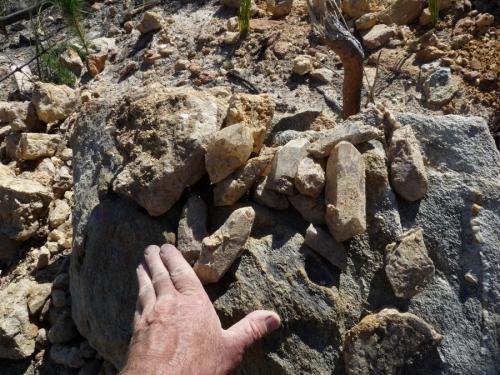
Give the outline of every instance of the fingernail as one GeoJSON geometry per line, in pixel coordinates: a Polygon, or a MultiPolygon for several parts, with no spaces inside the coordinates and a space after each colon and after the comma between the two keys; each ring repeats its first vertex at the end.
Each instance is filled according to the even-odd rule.
{"type": "Polygon", "coordinates": [[[170,251],[173,246],[169,244],[165,244],[160,248],[160,252],[164,254],[170,251]]]}
{"type": "Polygon", "coordinates": [[[276,330],[280,325],[280,319],[273,315],[267,317],[265,321],[266,327],[269,333],[270,332],[276,330]]]}
{"type": "Polygon", "coordinates": [[[150,245],[146,247],[145,252],[144,250],[145,255],[149,255],[153,253],[151,252],[153,252],[155,247],[154,245],[150,245]]]}

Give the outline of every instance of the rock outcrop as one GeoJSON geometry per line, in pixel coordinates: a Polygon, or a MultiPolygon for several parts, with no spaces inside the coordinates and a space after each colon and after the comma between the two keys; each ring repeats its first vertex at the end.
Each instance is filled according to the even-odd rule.
{"type": "Polygon", "coordinates": [[[179,198],[186,187],[195,183],[205,172],[204,164],[205,150],[209,136],[216,132],[220,126],[217,101],[212,95],[195,91],[175,88],[167,89],[160,85],[155,85],[132,93],[122,101],[116,112],[116,133],[117,147],[124,159],[123,168],[114,181],[113,189],[120,194],[133,199],[146,209],[150,215],[157,216],[167,212],[179,198]],[[157,103],[164,103],[160,107],[157,103]]]}
{"type": "MultiPolygon", "coordinates": [[[[494,143],[483,120],[456,116],[429,117],[405,114],[396,116],[401,125],[412,127],[425,159],[429,186],[426,196],[418,202],[396,200],[389,181],[385,153],[381,143],[373,141],[357,144],[366,173],[366,231],[343,243],[347,257],[344,269],[333,267],[327,259],[308,248],[303,239],[309,224],[292,206],[275,209],[241,198],[243,205],[217,207],[212,205],[207,182],[192,187],[194,193],[201,194],[208,205],[207,230],[212,233],[222,226],[235,209],[251,206],[256,213],[252,231],[238,260],[230,265],[216,284],[205,285],[224,326],[228,327],[254,308],[274,309],[283,319],[282,328],[258,344],[246,354],[236,374],[271,373],[326,373],[342,371],[344,355],[339,350],[346,332],[354,328],[366,311],[378,311],[388,305],[411,313],[412,318],[401,318],[395,326],[386,326],[390,337],[399,337],[405,345],[382,355],[383,364],[400,366],[398,371],[411,371],[416,374],[493,373],[496,365],[495,311],[498,307],[498,273],[493,266],[498,263],[497,240],[500,227],[498,181],[500,157],[494,150],[494,143]],[[385,247],[411,227],[422,227],[429,258],[434,262],[435,276],[417,294],[402,302],[395,294],[385,272],[385,247]],[[426,335],[409,337],[396,329],[423,320],[443,337],[436,351],[437,338],[417,348],[422,357],[410,359],[406,351],[426,335]],[[480,275],[475,287],[464,285],[466,275],[480,275]],[[481,191],[481,209],[471,210],[477,195],[474,191],[481,191]],[[469,219],[475,218],[473,232],[469,219]]],[[[106,127],[113,105],[94,101],[76,125],[74,139],[75,170],[74,247],[71,262],[71,286],[73,318],[79,330],[102,356],[118,367],[123,366],[126,353],[137,290],[134,273],[144,247],[151,243],[173,242],[184,198],[164,215],[152,218],[132,201],[112,193],[109,188],[124,162],[117,148],[113,126],[106,127]]],[[[266,190],[270,175],[256,180],[254,198],[266,190]]],[[[377,125],[373,116],[366,115],[361,121],[367,126],[377,125]]],[[[411,328],[420,333],[427,325],[418,325],[411,328]]],[[[290,200],[304,195],[290,195],[290,200]]],[[[354,358],[362,358],[360,351],[354,358]]]]}

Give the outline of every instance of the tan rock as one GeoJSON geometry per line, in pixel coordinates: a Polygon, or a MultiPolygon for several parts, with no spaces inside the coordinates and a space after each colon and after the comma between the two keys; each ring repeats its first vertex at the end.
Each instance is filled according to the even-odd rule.
{"type": "Polygon", "coordinates": [[[419,25],[424,26],[430,25],[432,22],[432,17],[429,8],[424,8],[419,18],[419,25]]]}
{"type": "Polygon", "coordinates": [[[187,261],[192,264],[199,258],[202,247],[202,241],[208,234],[206,226],[207,216],[207,207],[202,198],[196,195],[192,195],[183,208],[181,218],[179,222],[177,240],[177,247],[187,261]]]}
{"type": "MultiPolygon", "coordinates": [[[[133,91],[117,106],[116,111],[119,115],[116,121],[117,132],[116,137],[118,150],[127,156],[127,160],[118,174],[113,184],[114,191],[135,201],[147,210],[150,215],[157,216],[166,212],[177,202],[185,188],[197,182],[205,173],[204,156],[208,140],[219,128],[220,110],[216,98],[207,93],[185,88],[166,88],[159,84],[153,84],[133,91]],[[129,121],[130,116],[134,117],[135,121],[129,121]],[[161,102],[163,106],[157,106],[161,102]]],[[[248,139],[250,151],[252,140],[250,134],[248,139]]]]}
{"type": "Polygon", "coordinates": [[[254,141],[253,151],[257,153],[261,149],[268,130],[271,125],[275,108],[275,103],[271,96],[267,94],[254,95],[241,93],[232,95],[230,99],[227,114],[225,121],[226,125],[230,125],[238,123],[244,123],[251,130],[254,141]]]}
{"type": "Polygon", "coordinates": [[[15,154],[16,158],[22,160],[35,160],[52,156],[56,153],[57,147],[61,140],[60,136],[55,134],[35,133],[23,133],[20,135],[15,154]]]}
{"type": "Polygon", "coordinates": [[[296,74],[301,75],[301,76],[309,73],[313,70],[313,66],[310,57],[306,55],[301,55],[299,56],[298,56],[294,59],[294,63],[292,71],[296,74]]]}
{"type": "Polygon", "coordinates": [[[31,287],[27,296],[27,302],[28,308],[30,315],[34,316],[40,312],[46,301],[51,294],[52,284],[50,283],[33,283],[31,287]]]}
{"type": "Polygon", "coordinates": [[[215,133],[208,145],[205,158],[206,168],[212,183],[217,183],[227,177],[233,172],[244,165],[248,159],[253,149],[253,139],[251,129],[243,123],[239,123],[224,128],[215,133]]]}
{"type": "Polygon", "coordinates": [[[333,265],[343,270],[347,264],[347,254],[344,245],[334,240],[328,232],[320,227],[313,224],[310,224],[306,231],[304,242],[304,244],[308,246],[331,263],[333,265]]]}
{"type": "Polygon", "coordinates": [[[377,23],[378,19],[376,14],[374,13],[367,13],[365,14],[364,14],[355,21],[355,23],[356,29],[361,31],[364,30],[368,30],[375,26],[377,23]]]}
{"type": "Polygon", "coordinates": [[[58,199],[51,203],[49,210],[48,221],[51,228],[55,228],[64,223],[68,218],[70,214],[70,207],[65,200],[58,199]]]}
{"type": "Polygon", "coordinates": [[[82,60],[79,54],[72,48],[68,48],[60,55],[59,60],[62,66],[69,70],[79,78],[82,73],[84,65],[82,60]]]}
{"type": "Polygon", "coordinates": [[[5,359],[20,359],[29,357],[34,353],[35,347],[35,339],[38,332],[38,328],[30,322],[27,299],[33,282],[27,279],[23,279],[17,282],[12,282],[8,284],[0,292],[0,358],[5,359]]]}
{"type": "Polygon", "coordinates": [[[321,83],[328,83],[332,82],[334,76],[334,72],[331,70],[327,68],[319,68],[311,71],[311,78],[321,83]]]}
{"type": "Polygon", "coordinates": [[[76,105],[76,96],[74,90],[64,85],[56,85],[49,83],[36,83],[33,94],[32,101],[39,119],[47,123],[49,123],[66,119],[75,109],[76,105]]]}
{"type": "Polygon", "coordinates": [[[325,180],[325,173],[320,163],[309,157],[305,157],[299,162],[296,175],[294,181],[296,189],[302,194],[315,198],[321,194],[324,188],[325,180]]]}
{"type": "Polygon", "coordinates": [[[250,235],[255,217],[255,211],[250,207],[244,207],[234,211],[222,226],[213,234],[203,240],[202,247],[202,251],[200,257],[193,268],[203,284],[218,282],[227,271],[236,259],[240,256],[244,249],[245,243],[250,235]]]}
{"type": "Polygon", "coordinates": [[[256,202],[260,204],[274,209],[283,210],[289,207],[289,202],[287,198],[283,195],[276,192],[267,187],[268,181],[268,177],[266,176],[259,179],[256,185],[253,193],[253,197],[256,202]]]}
{"type": "Polygon", "coordinates": [[[46,187],[35,181],[19,177],[15,177],[4,171],[0,175],[0,233],[1,233],[16,241],[23,241],[29,238],[39,227],[39,218],[43,217],[46,213],[50,202],[53,198],[52,192],[46,187]]]}
{"type": "Polygon", "coordinates": [[[356,325],[347,332],[344,338],[343,357],[347,375],[390,374],[394,374],[406,365],[413,364],[419,353],[430,352],[442,341],[443,336],[436,332],[434,328],[418,316],[410,313],[401,313],[395,309],[384,309],[378,313],[367,315],[356,325]]]}
{"type": "Polygon", "coordinates": [[[101,52],[96,54],[92,54],[87,57],[87,65],[89,74],[93,77],[95,77],[104,70],[108,56],[109,55],[105,52],[101,52]]]}
{"type": "Polygon", "coordinates": [[[326,209],[325,218],[330,231],[336,240],[340,242],[347,240],[358,234],[363,233],[366,229],[366,208],[365,185],[365,166],[362,156],[356,148],[349,142],[342,141],[336,145],[332,151],[327,163],[326,174],[325,199],[327,205],[326,209]]]}
{"type": "Polygon", "coordinates": [[[237,43],[240,38],[240,33],[237,31],[228,31],[224,33],[223,39],[223,43],[227,45],[234,45],[237,43]]]}
{"type": "Polygon", "coordinates": [[[495,21],[495,17],[491,14],[487,13],[483,13],[476,16],[475,22],[476,26],[480,28],[483,27],[487,27],[491,26],[494,22],[495,21]]]}
{"type": "Polygon", "coordinates": [[[137,28],[142,34],[146,33],[160,30],[162,26],[162,19],[163,21],[161,14],[158,13],[153,11],[146,11],[143,16],[143,17],[140,22],[137,26],[137,28]]]}
{"type": "Polygon", "coordinates": [[[384,10],[377,14],[378,18],[381,22],[389,25],[393,23],[399,25],[407,25],[417,21],[423,9],[424,2],[420,0],[395,0],[384,10]]]}
{"type": "Polygon", "coordinates": [[[266,2],[267,6],[267,10],[274,16],[272,17],[283,17],[289,14],[291,11],[293,4],[293,0],[267,0],[266,2]]]}
{"type": "Polygon", "coordinates": [[[309,145],[309,141],[304,138],[292,140],[278,150],[273,161],[270,174],[269,173],[268,184],[269,188],[283,194],[292,195],[295,193],[294,181],[296,176],[299,162],[307,155],[307,146],[309,145]]]}
{"type": "Polygon", "coordinates": [[[409,201],[415,201],[423,198],[428,190],[428,180],[427,175],[419,145],[414,133],[410,126],[405,126],[394,131],[392,136],[388,154],[390,165],[390,177],[391,185],[398,195],[409,201]]]}
{"type": "Polygon", "coordinates": [[[0,102],[0,123],[4,122],[11,126],[12,131],[21,132],[35,130],[41,127],[41,124],[37,117],[35,107],[29,102],[0,102]]]}
{"type": "Polygon", "coordinates": [[[386,45],[396,33],[396,26],[388,26],[383,24],[375,25],[375,26],[365,34],[364,34],[362,38],[364,46],[368,49],[372,50],[377,49],[386,45]]]}
{"type": "Polygon", "coordinates": [[[345,122],[334,127],[333,129],[325,131],[325,136],[311,143],[307,148],[308,153],[315,158],[324,158],[329,156],[335,145],[342,141],[347,141],[355,145],[361,143],[377,138],[383,138],[383,132],[375,127],[363,124],[359,122],[345,122]]]}
{"type": "Polygon", "coordinates": [[[216,184],[213,190],[214,198],[214,205],[217,206],[231,205],[235,203],[249,190],[259,176],[260,177],[271,162],[274,156],[273,154],[266,154],[250,159],[245,166],[223,180],[216,184]]]}
{"type": "Polygon", "coordinates": [[[396,296],[400,298],[404,298],[408,299],[424,290],[427,285],[432,281],[435,269],[434,265],[427,252],[423,237],[423,229],[417,228],[405,233],[399,238],[397,242],[387,245],[385,252],[386,273],[396,296]]]}
{"type": "Polygon", "coordinates": [[[342,11],[349,16],[353,18],[357,18],[367,13],[373,12],[380,9],[379,8],[382,1],[378,0],[343,0],[341,4],[342,11]]]}
{"type": "Polygon", "coordinates": [[[314,198],[300,194],[288,197],[290,202],[295,209],[299,212],[306,222],[309,222],[315,224],[325,224],[325,211],[326,209],[324,196],[322,194],[316,198],[314,198]]]}

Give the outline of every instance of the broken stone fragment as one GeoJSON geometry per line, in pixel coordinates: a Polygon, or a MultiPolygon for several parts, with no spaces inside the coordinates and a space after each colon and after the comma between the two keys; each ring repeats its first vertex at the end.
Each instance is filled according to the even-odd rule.
{"type": "Polygon", "coordinates": [[[11,126],[12,131],[21,132],[39,129],[41,123],[36,115],[36,111],[31,102],[0,102],[0,123],[4,122],[11,126]]]}
{"type": "Polygon", "coordinates": [[[298,164],[303,158],[307,156],[307,151],[306,149],[309,143],[308,139],[302,138],[304,139],[296,139],[292,140],[278,150],[273,160],[271,171],[269,175],[268,182],[269,188],[283,194],[292,195],[295,193],[294,180],[297,173],[298,164]]]}
{"type": "Polygon", "coordinates": [[[324,132],[325,136],[311,143],[307,149],[310,155],[317,158],[324,158],[329,156],[331,151],[335,146],[337,144],[342,141],[347,141],[354,145],[368,141],[372,139],[383,137],[383,132],[372,126],[364,125],[359,122],[345,122],[336,126],[332,129],[324,132]]]}
{"type": "Polygon", "coordinates": [[[227,271],[236,259],[241,255],[245,244],[250,235],[255,217],[255,210],[251,207],[244,207],[234,211],[220,228],[212,235],[203,239],[200,257],[194,266],[194,270],[203,284],[218,282],[227,271]]]}
{"type": "Polygon", "coordinates": [[[427,251],[423,238],[423,230],[419,228],[408,231],[402,235],[398,241],[387,245],[385,252],[386,273],[396,296],[400,298],[410,298],[422,291],[432,280],[435,269],[433,262],[429,257],[427,251]]]}
{"type": "Polygon", "coordinates": [[[387,168],[387,160],[385,150],[383,144],[377,140],[372,140],[357,147],[362,153],[365,165],[366,186],[370,186],[366,191],[366,197],[367,225],[370,235],[380,239],[381,243],[386,244],[395,241],[402,233],[402,227],[395,194],[392,189],[389,180],[389,174],[387,168]]]}
{"type": "Polygon", "coordinates": [[[382,24],[378,24],[380,25],[376,25],[363,35],[362,40],[363,40],[363,44],[367,49],[374,50],[384,46],[389,42],[394,35],[396,35],[396,31],[397,31],[395,26],[390,26],[382,24]]]}
{"type": "Polygon", "coordinates": [[[157,31],[161,29],[162,25],[162,18],[161,14],[158,13],[153,11],[146,11],[143,16],[143,17],[140,22],[137,26],[137,28],[142,34],[147,33],[153,31],[157,31]]]}
{"type": "Polygon", "coordinates": [[[423,198],[427,192],[428,188],[428,180],[427,175],[419,145],[414,133],[410,126],[405,126],[394,131],[392,136],[388,154],[390,165],[390,178],[391,184],[397,194],[409,201],[415,201],[423,198]]]}
{"type": "Polygon", "coordinates": [[[35,347],[35,340],[38,330],[37,326],[30,322],[27,299],[33,284],[31,280],[23,279],[18,282],[8,284],[0,292],[0,332],[0,359],[20,359],[28,357],[33,354],[35,347]]]}
{"type": "Polygon", "coordinates": [[[93,77],[97,76],[100,73],[104,70],[108,56],[107,52],[99,52],[101,53],[92,54],[87,57],[87,65],[89,74],[93,77]]]}
{"type": "Polygon", "coordinates": [[[233,95],[230,100],[225,122],[226,126],[238,123],[244,123],[251,130],[254,141],[253,151],[258,153],[261,148],[268,130],[271,124],[275,108],[275,103],[271,96],[267,94],[255,95],[240,93],[233,95]]]}
{"type": "Polygon", "coordinates": [[[39,223],[38,219],[46,215],[49,203],[53,200],[53,195],[50,189],[37,182],[10,174],[2,172],[3,168],[0,168],[0,232],[13,240],[20,241],[24,241],[31,237],[39,227],[39,223]]]}
{"type": "Polygon", "coordinates": [[[329,233],[320,227],[310,224],[306,231],[304,243],[335,266],[343,270],[346,266],[347,260],[346,250],[343,244],[339,243],[333,239],[329,233]]]}
{"type": "Polygon", "coordinates": [[[32,102],[36,110],[38,118],[46,123],[49,123],[65,119],[75,110],[76,104],[76,95],[74,90],[64,85],[57,85],[49,83],[43,83],[37,82],[33,92],[32,102]]]}
{"type": "Polygon", "coordinates": [[[56,134],[34,133],[22,133],[17,144],[15,155],[17,159],[24,160],[36,160],[41,158],[50,157],[54,155],[61,140],[60,136],[56,134]]]}
{"type": "Polygon", "coordinates": [[[325,199],[327,205],[326,209],[325,218],[331,233],[338,242],[341,242],[351,238],[356,235],[362,233],[366,230],[366,208],[365,185],[365,167],[362,155],[359,152],[351,143],[343,141],[336,145],[332,151],[327,163],[326,174],[325,199]]]}
{"type": "Polygon", "coordinates": [[[177,240],[177,247],[181,252],[186,260],[192,264],[198,259],[202,248],[202,241],[208,234],[206,226],[207,216],[207,207],[202,198],[197,195],[191,195],[183,208],[181,218],[179,222],[177,240]]]}
{"type": "Polygon", "coordinates": [[[283,17],[289,14],[291,11],[293,4],[293,0],[266,0],[267,8],[267,10],[271,13],[273,17],[283,17]]]}
{"type": "Polygon", "coordinates": [[[325,224],[325,211],[326,209],[324,195],[319,195],[318,197],[314,198],[300,194],[298,194],[293,196],[289,196],[288,198],[293,207],[299,212],[306,222],[309,222],[315,224],[325,224]]]}
{"type": "Polygon", "coordinates": [[[217,206],[231,205],[235,203],[249,190],[259,176],[260,177],[271,162],[274,156],[273,154],[266,154],[250,159],[245,166],[223,180],[216,184],[213,190],[214,198],[214,205],[217,206]]]}
{"type": "Polygon", "coordinates": [[[390,2],[389,6],[385,7],[385,9],[380,11],[377,15],[380,22],[389,25],[393,24],[400,25],[408,25],[418,20],[423,8],[424,4],[421,0],[395,0],[390,2]]]}
{"type": "Polygon", "coordinates": [[[233,172],[244,165],[248,159],[253,149],[253,138],[250,130],[244,123],[239,123],[224,128],[215,133],[208,144],[205,159],[206,168],[211,182],[216,183],[227,177],[233,172]]]}
{"type": "Polygon", "coordinates": [[[294,180],[296,189],[302,194],[315,198],[320,195],[323,190],[325,182],[325,173],[321,165],[316,161],[309,157],[305,157],[299,162],[296,175],[294,180]]]}
{"type": "Polygon", "coordinates": [[[49,210],[48,221],[51,228],[55,228],[64,223],[70,214],[70,207],[65,200],[58,199],[51,203],[49,210]]]}
{"type": "Polygon", "coordinates": [[[59,60],[61,65],[76,75],[74,76],[80,77],[84,66],[83,62],[79,54],[72,48],[68,48],[60,55],[59,60]]]}
{"type": "Polygon", "coordinates": [[[435,349],[444,337],[436,332],[434,328],[416,315],[409,313],[401,313],[394,309],[384,309],[378,313],[367,315],[356,325],[345,334],[343,356],[347,375],[394,374],[401,368],[435,349]]]}
{"type": "Polygon", "coordinates": [[[301,56],[297,56],[294,60],[293,73],[300,75],[304,75],[312,71],[313,67],[310,56],[305,55],[299,55],[301,56]]]}
{"type": "Polygon", "coordinates": [[[259,179],[254,190],[253,197],[257,203],[274,209],[283,210],[289,207],[289,202],[287,198],[283,195],[272,190],[267,187],[268,181],[268,177],[266,176],[259,179]]]}
{"type": "Polygon", "coordinates": [[[34,316],[39,313],[47,300],[51,293],[52,285],[51,283],[33,283],[33,284],[29,291],[27,298],[27,302],[28,308],[30,315],[34,316]]]}
{"type": "Polygon", "coordinates": [[[117,149],[124,159],[123,168],[118,174],[113,183],[114,191],[128,198],[132,198],[153,216],[163,215],[177,202],[185,188],[197,182],[205,172],[204,160],[206,143],[209,137],[219,129],[219,109],[216,98],[208,94],[185,88],[166,88],[158,84],[152,84],[131,93],[115,108],[118,117],[113,121],[117,129],[116,136],[117,149]]]}

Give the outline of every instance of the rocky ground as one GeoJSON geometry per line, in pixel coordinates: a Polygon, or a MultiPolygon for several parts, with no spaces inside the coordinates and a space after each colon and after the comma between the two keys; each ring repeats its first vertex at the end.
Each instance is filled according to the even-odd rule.
{"type": "MultiPolygon", "coordinates": [[[[257,307],[275,309],[283,319],[283,327],[250,351],[236,373],[309,374],[494,374],[499,372],[500,244],[499,64],[498,1],[441,0],[440,20],[434,28],[424,2],[417,0],[343,0],[343,16],[366,51],[362,113],[345,120],[341,117],[343,69],[339,57],[313,33],[305,1],[261,2],[252,5],[251,34],[239,38],[236,0],[189,2],[159,1],[143,10],[143,1],[106,1],[87,4],[83,21],[92,52],[85,62],[70,48],[59,58],[78,77],[75,87],[38,82],[36,61],[2,81],[14,69],[34,57],[32,32],[29,20],[8,25],[0,44],[0,374],[114,374],[124,363],[136,293],[135,270],[145,244],[176,243],[205,285],[225,327],[257,307]]],[[[41,33],[49,42],[78,41],[55,8],[43,9],[41,33]]],[[[7,2],[1,9],[8,13],[29,4],[7,2]]]]}

